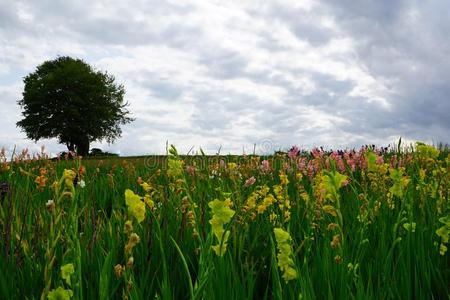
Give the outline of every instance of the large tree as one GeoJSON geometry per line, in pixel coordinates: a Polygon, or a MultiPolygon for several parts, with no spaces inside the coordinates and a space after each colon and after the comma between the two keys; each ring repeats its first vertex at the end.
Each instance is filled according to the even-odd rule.
{"type": "Polygon", "coordinates": [[[35,141],[44,138],[57,138],[59,142],[66,145],[69,151],[75,151],[81,155],[86,155],[89,151],[90,142],[105,140],[109,143],[120,137],[122,131],[120,125],[128,123],[132,121],[123,99],[125,92],[123,85],[116,84],[113,76],[96,70],[82,60],[69,57],[59,57],[53,60],[47,61],[37,67],[35,71],[24,78],[24,85],[23,98],[18,102],[23,110],[22,114],[24,118],[16,124],[26,133],[27,137],[35,141]]]}

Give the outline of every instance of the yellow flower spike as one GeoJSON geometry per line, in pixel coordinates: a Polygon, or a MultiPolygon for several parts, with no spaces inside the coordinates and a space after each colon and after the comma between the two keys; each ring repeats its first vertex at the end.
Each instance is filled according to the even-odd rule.
{"type": "Polygon", "coordinates": [[[230,231],[225,231],[223,227],[226,224],[230,222],[235,213],[231,208],[227,206],[227,202],[216,199],[208,203],[208,205],[212,211],[212,217],[209,222],[211,224],[213,233],[218,240],[218,244],[211,247],[217,255],[222,256],[225,254],[227,245],[228,238],[230,234],[230,231]]]}
{"type": "Polygon", "coordinates": [[[128,189],[125,192],[125,199],[129,214],[130,214],[135,217],[139,224],[140,223],[145,219],[145,205],[143,201],[141,201],[141,197],[138,195],[134,194],[134,192],[128,189]]]}
{"type": "Polygon", "coordinates": [[[281,172],[280,171],[280,176],[279,174],[281,184],[284,186],[287,186],[289,182],[288,177],[285,173],[281,172]]]}
{"type": "Polygon", "coordinates": [[[289,233],[281,228],[274,228],[274,232],[277,243],[278,252],[277,257],[278,261],[278,265],[280,269],[283,273],[283,277],[286,282],[297,278],[297,273],[295,269],[295,265],[293,260],[291,257],[293,253],[290,243],[292,239],[289,233]]]}

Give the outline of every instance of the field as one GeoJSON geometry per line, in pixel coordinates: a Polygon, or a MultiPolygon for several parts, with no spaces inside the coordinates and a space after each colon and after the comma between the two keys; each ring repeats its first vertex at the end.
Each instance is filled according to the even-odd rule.
{"type": "Polygon", "coordinates": [[[173,146],[167,156],[130,158],[50,160],[43,154],[33,159],[24,152],[10,159],[0,152],[0,299],[450,299],[450,257],[448,249],[450,234],[450,156],[448,150],[418,143],[415,147],[374,148],[329,152],[317,148],[310,152],[291,151],[267,156],[181,156],[173,146]]]}

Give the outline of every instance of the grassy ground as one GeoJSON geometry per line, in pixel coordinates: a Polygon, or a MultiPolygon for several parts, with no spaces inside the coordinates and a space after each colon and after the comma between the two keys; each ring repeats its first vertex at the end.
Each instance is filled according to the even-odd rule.
{"type": "Polygon", "coordinates": [[[403,299],[449,299],[450,256],[447,250],[450,233],[449,200],[450,159],[448,151],[439,151],[430,146],[421,145],[415,150],[372,151],[365,148],[355,152],[327,153],[318,150],[304,155],[293,152],[264,157],[250,156],[179,156],[173,148],[169,156],[51,161],[19,159],[10,163],[0,157],[0,183],[4,182],[0,198],[0,299],[121,299],[403,299]]]}

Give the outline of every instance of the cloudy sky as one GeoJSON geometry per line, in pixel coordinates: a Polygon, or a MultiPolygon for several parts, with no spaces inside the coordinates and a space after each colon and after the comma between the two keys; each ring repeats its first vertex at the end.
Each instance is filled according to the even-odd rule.
{"type": "Polygon", "coordinates": [[[406,141],[450,142],[450,6],[447,0],[414,1],[368,0],[315,1],[285,0],[196,1],[42,0],[37,1],[0,0],[0,147],[37,150],[43,143],[52,154],[66,149],[55,140],[29,141],[14,124],[22,117],[17,101],[21,98],[24,77],[44,61],[65,55],[81,58],[99,70],[107,71],[125,86],[129,109],[137,121],[123,127],[123,136],[112,145],[96,143],[92,146],[128,155],[164,152],[166,140],[177,145],[182,151],[201,147],[211,153],[217,151],[237,153],[252,152],[254,143],[260,153],[296,145],[306,148],[322,145],[329,147],[352,147],[370,143],[386,145],[401,137],[406,141]]]}

